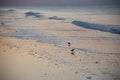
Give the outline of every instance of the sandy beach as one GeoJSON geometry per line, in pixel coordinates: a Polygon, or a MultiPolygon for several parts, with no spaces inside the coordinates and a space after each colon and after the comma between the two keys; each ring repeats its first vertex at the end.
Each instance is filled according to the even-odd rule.
{"type": "Polygon", "coordinates": [[[120,41],[119,43],[120,38],[119,29],[120,25],[118,21],[118,15],[114,15],[110,16],[106,15],[101,16],[107,18],[101,18],[98,16],[92,15],[92,20],[90,16],[79,16],[78,18],[79,13],[70,13],[70,14],[63,12],[59,13],[55,12],[52,15],[52,12],[47,13],[49,12],[47,10],[43,10],[43,13],[38,13],[34,11],[22,9],[15,9],[15,11],[13,11],[6,9],[1,9],[0,18],[0,73],[0,80],[120,80],[120,45],[120,41]],[[104,27],[108,28],[106,29],[108,30],[100,30],[98,27],[95,31],[95,29],[90,29],[86,28],[86,27],[86,23],[84,27],[83,23],[89,22],[87,24],[93,24],[99,25],[104,24],[104,27]],[[82,23],[80,24],[79,22],[79,25],[72,24],[73,21],[80,19],[82,23]],[[110,30],[109,28],[111,27],[106,26],[107,23],[111,26],[112,26],[110,30]],[[117,30],[118,31],[113,33],[113,26],[115,31],[117,30]],[[68,42],[72,43],[70,44],[72,45],[68,46],[68,42]],[[70,50],[74,49],[74,51],[73,52],[70,50]],[[113,20],[109,19],[113,17],[113,20]],[[81,25],[82,24],[83,27],[80,27],[81,25]],[[58,16],[55,15],[57,14],[58,16]],[[70,54],[73,53],[75,54],[70,54]]]}

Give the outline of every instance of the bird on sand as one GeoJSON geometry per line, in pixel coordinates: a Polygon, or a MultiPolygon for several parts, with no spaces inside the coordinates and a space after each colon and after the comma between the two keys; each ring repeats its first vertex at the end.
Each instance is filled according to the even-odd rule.
{"type": "Polygon", "coordinates": [[[68,47],[72,46],[71,45],[71,43],[70,42],[66,42],[68,43],[68,47]]]}
{"type": "Polygon", "coordinates": [[[73,55],[74,55],[74,52],[70,53],[73,55]]]}
{"type": "Polygon", "coordinates": [[[71,49],[72,53],[75,49],[71,49]]]}
{"type": "Polygon", "coordinates": [[[75,49],[71,49],[71,54],[74,55],[74,53],[75,49]]]}

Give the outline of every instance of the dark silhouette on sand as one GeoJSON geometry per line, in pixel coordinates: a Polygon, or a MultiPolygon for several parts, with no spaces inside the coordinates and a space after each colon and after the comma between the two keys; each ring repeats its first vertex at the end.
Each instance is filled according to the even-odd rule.
{"type": "MultiPolygon", "coordinates": [[[[70,49],[72,55],[76,54],[74,53],[75,49],[70,49]]],[[[67,42],[69,49],[71,47],[71,43],[69,42],[67,42]]]]}
{"type": "Polygon", "coordinates": [[[72,21],[72,24],[85,28],[90,29],[97,30],[105,32],[109,32],[115,34],[120,34],[120,25],[113,25],[107,24],[109,25],[100,24],[92,23],[81,21],[72,21]]]}

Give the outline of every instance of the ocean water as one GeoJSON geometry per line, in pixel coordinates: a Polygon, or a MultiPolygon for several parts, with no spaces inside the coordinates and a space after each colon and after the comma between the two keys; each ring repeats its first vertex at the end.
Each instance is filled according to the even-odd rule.
{"type": "Polygon", "coordinates": [[[3,22],[8,29],[12,29],[16,31],[17,32],[6,34],[1,34],[1,36],[16,37],[16,38],[25,39],[30,39],[35,40],[41,42],[52,44],[59,46],[65,47],[67,45],[64,43],[69,42],[73,43],[73,47],[79,50],[87,51],[93,53],[119,53],[119,48],[115,49],[108,49],[110,48],[104,49],[100,49],[99,46],[104,47],[105,43],[107,43],[107,45],[113,45],[113,47],[116,46],[118,47],[120,43],[119,44],[120,36],[120,22],[119,24],[120,18],[120,6],[116,6],[111,5],[113,6],[18,6],[0,7],[0,22],[3,22]],[[110,42],[109,44],[106,42],[110,42]],[[85,42],[82,44],[80,43],[85,42]],[[101,43],[98,42],[101,41],[101,43]],[[94,46],[92,45],[93,43],[94,45],[94,46]],[[39,29],[38,27],[39,25],[39,29]]]}
{"type": "Polygon", "coordinates": [[[54,14],[58,13],[62,13],[65,14],[65,13],[69,15],[71,13],[72,15],[72,13],[76,14],[91,15],[120,15],[120,6],[112,5],[113,6],[108,6],[102,5],[104,6],[12,6],[6,7],[8,6],[4,7],[0,7],[0,10],[4,9],[8,10],[6,9],[16,9],[17,11],[17,9],[21,10],[30,11],[34,11],[42,13],[47,13],[47,12],[52,14],[56,13],[54,14]]]}

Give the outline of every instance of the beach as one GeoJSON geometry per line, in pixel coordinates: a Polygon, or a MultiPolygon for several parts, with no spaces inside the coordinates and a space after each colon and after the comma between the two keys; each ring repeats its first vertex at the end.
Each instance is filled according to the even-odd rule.
{"type": "MultiPolygon", "coordinates": [[[[107,8],[98,8],[98,10],[91,7],[92,8],[81,7],[83,8],[75,7],[37,7],[15,7],[7,8],[9,7],[4,7],[0,9],[0,67],[0,80],[120,80],[120,61],[119,63],[120,57],[120,22],[119,24],[120,17],[118,13],[112,11],[107,8]],[[95,10],[97,12],[92,12],[95,10]],[[102,10],[109,10],[105,11],[102,10]]],[[[112,7],[116,9],[116,7],[112,7]]]]}

